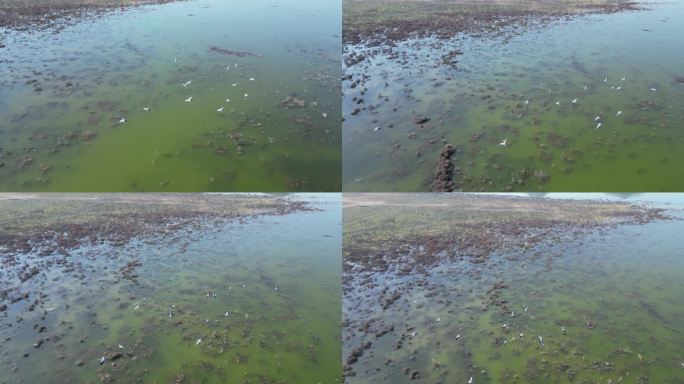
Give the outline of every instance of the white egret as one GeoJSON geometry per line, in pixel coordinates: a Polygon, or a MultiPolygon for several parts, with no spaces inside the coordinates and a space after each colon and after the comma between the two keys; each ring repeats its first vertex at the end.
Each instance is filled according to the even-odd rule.
{"type": "Polygon", "coordinates": [[[186,104],[187,103],[191,103],[192,100],[194,96],[190,96],[189,98],[185,99],[186,104]]]}
{"type": "Polygon", "coordinates": [[[505,147],[507,143],[507,139],[506,137],[503,141],[498,144],[499,146],[503,146],[505,147]]]}

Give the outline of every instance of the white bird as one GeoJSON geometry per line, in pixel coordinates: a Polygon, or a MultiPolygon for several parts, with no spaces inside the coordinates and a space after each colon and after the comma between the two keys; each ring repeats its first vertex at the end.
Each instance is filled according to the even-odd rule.
{"type": "Polygon", "coordinates": [[[250,77],[249,80],[250,81],[255,81],[255,78],[254,77],[250,77]]]}
{"type": "Polygon", "coordinates": [[[177,63],[177,57],[174,58],[174,63],[177,63]]]}
{"type": "Polygon", "coordinates": [[[622,113],[622,112],[620,109],[616,114],[616,116],[620,116],[622,113]]]}
{"type": "Polygon", "coordinates": [[[473,384],[473,377],[471,376],[468,381],[468,384],[473,384]]]}
{"type": "Polygon", "coordinates": [[[246,92],[244,95],[244,98],[247,98],[248,96],[248,95],[246,92]]]}
{"type": "Polygon", "coordinates": [[[234,65],[234,68],[238,68],[238,64],[236,62],[234,65]]]}
{"type": "Polygon", "coordinates": [[[274,287],[275,292],[276,291],[279,291],[279,285],[276,283],[274,287]]]}
{"type": "Polygon", "coordinates": [[[228,311],[227,310],[224,314],[224,317],[229,317],[230,316],[230,312],[228,311]]]}
{"type": "Polygon", "coordinates": [[[441,321],[441,318],[439,317],[434,321],[439,322],[441,321]]]}
{"type": "Polygon", "coordinates": [[[222,113],[224,109],[225,108],[221,107],[217,109],[217,112],[222,113]]]}
{"type": "Polygon", "coordinates": [[[595,129],[599,129],[602,125],[602,123],[601,122],[597,123],[597,124],[595,129]]]}
{"type": "Polygon", "coordinates": [[[188,81],[182,84],[183,87],[187,87],[191,85],[192,83],[192,81],[188,81]]]}
{"type": "Polygon", "coordinates": [[[144,106],[143,111],[148,112],[150,111],[150,107],[145,107],[144,106]]]}
{"type": "Polygon", "coordinates": [[[544,344],[542,336],[539,335],[538,338],[539,342],[542,347],[544,347],[544,344]]]}
{"type": "Polygon", "coordinates": [[[570,101],[574,104],[576,104],[578,99],[576,98],[570,101]]]}
{"type": "Polygon", "coordinates": [[[520,333],[519,336],[520,338],[524,337],[524,333],[520,333]]]}
{"type": "Polygon", "coordinates": [[[202,339],[200,338],[196,341],[196,345],[199,345],[202,341],[202,339]]]}
{"type": "Polygon", "coordinates": [[[455,340],[459,340],[461,336],[460,334],[457,334],[455,338],[457,339],[455,340]]]}
{"type": "Polygon", "coordinates": [[[173,316],[173,311],[169,311],[169,318],[172,318],[173,316]]]}
{"type": "Polygon", "coordinates": [[[410,334],[411,337],[415,337],[415,336],[417,332],[415,331],[414,331],[411,333],[410,334]]]}
{"type": "Polygon", "coordinates": [[[191,103],[192,100],[194,96],[192,96],[186,99],[185,100],[186,103],[191,103]]]}
{"type": "Polygon", "coordinates": [[[623,76],[621,79],[621,81],[625,81],[626,77],[627,76],[623,76]]]}
{"type": "Polygon", "coordinates": [[[101,365],[104,364],[105,360],[105,358],[106,357],[102,356],[99,361],[100,366],[101,365]]]}
{"type": "Polygon", "coordinates": [[[506,137],[503,141],[498,144],[499,146],[503,146],[505,147],[507,143],[507,139],[506,137]]]}
{"type": "Polygon", "coordinates": [[[656,88],[652,88],[650,89],[652,92],[656,92],[656,88]]]}
{"type": "Polygon", "coordinates": [[[527,99],[526,101],[525,99],[525,104],[528,105],[529,103],[529,99],[527,99]]]}
{"type": "Polygon", "coordinates": [[[587,86],[585,84],[584,87],[583,87],[585,91],[587,90],[587,86]]]}
{"type": "Polygon", "coordinates": [[[598,121],[600,118],[600,116],[596,116],[594,120],[594,121],[598,121]]]}
{"type": "Polygon", "coordinates": [[[226,66],[226,70],[230,71],[229,70],[232,68],[230,66],[226,66]]]}
{"type": "Polygon", "coordinates": [[[608,81],[608,77],[604,77],[606,78],[602,81],[607,82],[608,81]]]}
{"type": "Polygon", "coordinates": [[[136,305],[134,308],[134,310],[138,310],[139,309],[139,305],[136,305]]]}
{"type": "Polygon", "coordinates": [[[228,97],[225,101],[227,102],[225,103],[229,103],[230,101],[230,100],[228,97]]]}
{"type": "Polygon", "coordinates": [[[236,87],[238,84],[239,83],[234,83],[233,82],[232,87],[236,87]]]}
{"type": "Polygon", "coordinates": [[[120,344],[117,346],[121,349],[124,349],[124,347],[120,344]]]}
{"type": "Polygon", "coordinates": [[[46,312],[50,312],[55,310],[56,308],[54,307],[49,308],[45,309],[46,312]]]}
{"type": "Polygon", "coordinates": [[[381,129],[378,125],[377,127],[373,128],[373,132],[376,132],[380,130],[381,129]]]}
{"type": "Polygon", "coordinates": [[[127,119],[126,118],[122,118],[119,120],[119,124],[123,124],[127,122],[127,119]]]}
{"type": "Polygon", "coordinates": [[[322,112],[322,117],[327,118],[328,116],[328,114],[324,112],[323,114],[322,112]]]}
{"type": "Polygon", "coordinates": [[[616,90],[621,90],[621,88],[623,87],[620,86],[616,87],[616,90]]]}
{"type": "Polygon", "coordinates": [[[560,101],[556,101],[555,105],[560,105],[560,101]]]}

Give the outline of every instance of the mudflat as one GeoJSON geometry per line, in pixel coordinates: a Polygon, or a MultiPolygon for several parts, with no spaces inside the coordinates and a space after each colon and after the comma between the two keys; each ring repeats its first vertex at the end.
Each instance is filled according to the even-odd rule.
{"type": "Polygon", "coordinates": [[[385,41],[390,42],[404,39],[412,35],[432,35],[448,37],[460,32],[489,32],[516,24],[524,24],[531,18],[545,18],[594,13],[610,13],[639,7],[635,2],[624,0],[579,0],[573,1],[553,0],[549,1],[529,0],[520,1],[508,0],[479,1],[457,0],[345,0],[343,10],[343,34],[345,43],[357,43],[363,40],[385,41]]]}

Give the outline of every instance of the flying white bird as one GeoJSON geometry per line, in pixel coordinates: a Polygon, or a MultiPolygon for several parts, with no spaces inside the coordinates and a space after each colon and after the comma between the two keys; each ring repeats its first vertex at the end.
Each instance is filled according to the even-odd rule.
{"type": "Polygon", "coordinates": [[[217,109],[217,112],[222,113],[224,109],[225,108],[221,107],[217,109]]]}
{"type": "Polygon", "coordinates": [[[578,99],[576,98],[570,101],[574,104],[576,104],[578,99]]]}
{"type": "Polygon", "coordinates": [[[617,116],[619,116],[623,113],[621,112],[623,111],[619,110],[616,115],[617,116]]]}
{"type": "Polygon", "coordinates": [[[598,121],[600,118],[600,116],[596,116],[594,120],[594,121],[598,121]]]}
{"type": "Polygon", "coordinates": [[[183,87],[187,87],[191,85],[192,83],[192,81],[188,81],[182,84],[183,87]]]}
{"type": "Polygon", "coordinates": [[[602,123],[601,122],[597,123],[597,124],[595,129],[599,129],[602,125],[602,123]]]}
{"type": "Polygon", "coordinates": [[[186,103],[191,103],[192,99],[194,96],[192,96],[186,99],[185,100],[186,103]]]}
{"type": "Polygon", "coordinates": [[[652,88],[650,89],[652,92],[656,92],[656,88],[652,88]]]}
{"type": "Polygon", "coordinates": [[[503,141],[498,144],[499,146],[503,146],[505,147],[507,143],[507,139],[506,137],[503,141]]]}
{"type": "Polygon", "coordinates": [[[196,341],[196,345],[199,345],[202,341],[202,339],[200,338],[196,341]]]}

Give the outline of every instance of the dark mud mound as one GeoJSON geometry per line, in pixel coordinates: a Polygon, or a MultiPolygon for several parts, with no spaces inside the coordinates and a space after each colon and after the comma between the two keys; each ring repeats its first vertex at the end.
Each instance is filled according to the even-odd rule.
{"type": "Polygon", "coordinates": [[[433,181],[430,187],[430,191],[435,192],[453,192],[455,189],[455,184],[453,179],[454,175],[454,165],[451,159],[455,152],[455,148],[451,145],[447,145],[440,151],[438,164],[437,164],[433,181]]]}
{"type": "Polygon", "coordinates": [[[263,58],[263,55],[247,51],[242,51],[223,48],[215,46],[210,46],[209,49],[210,51],[225,55],[233,56],[238,57],[254,57],[263,58]]]}

